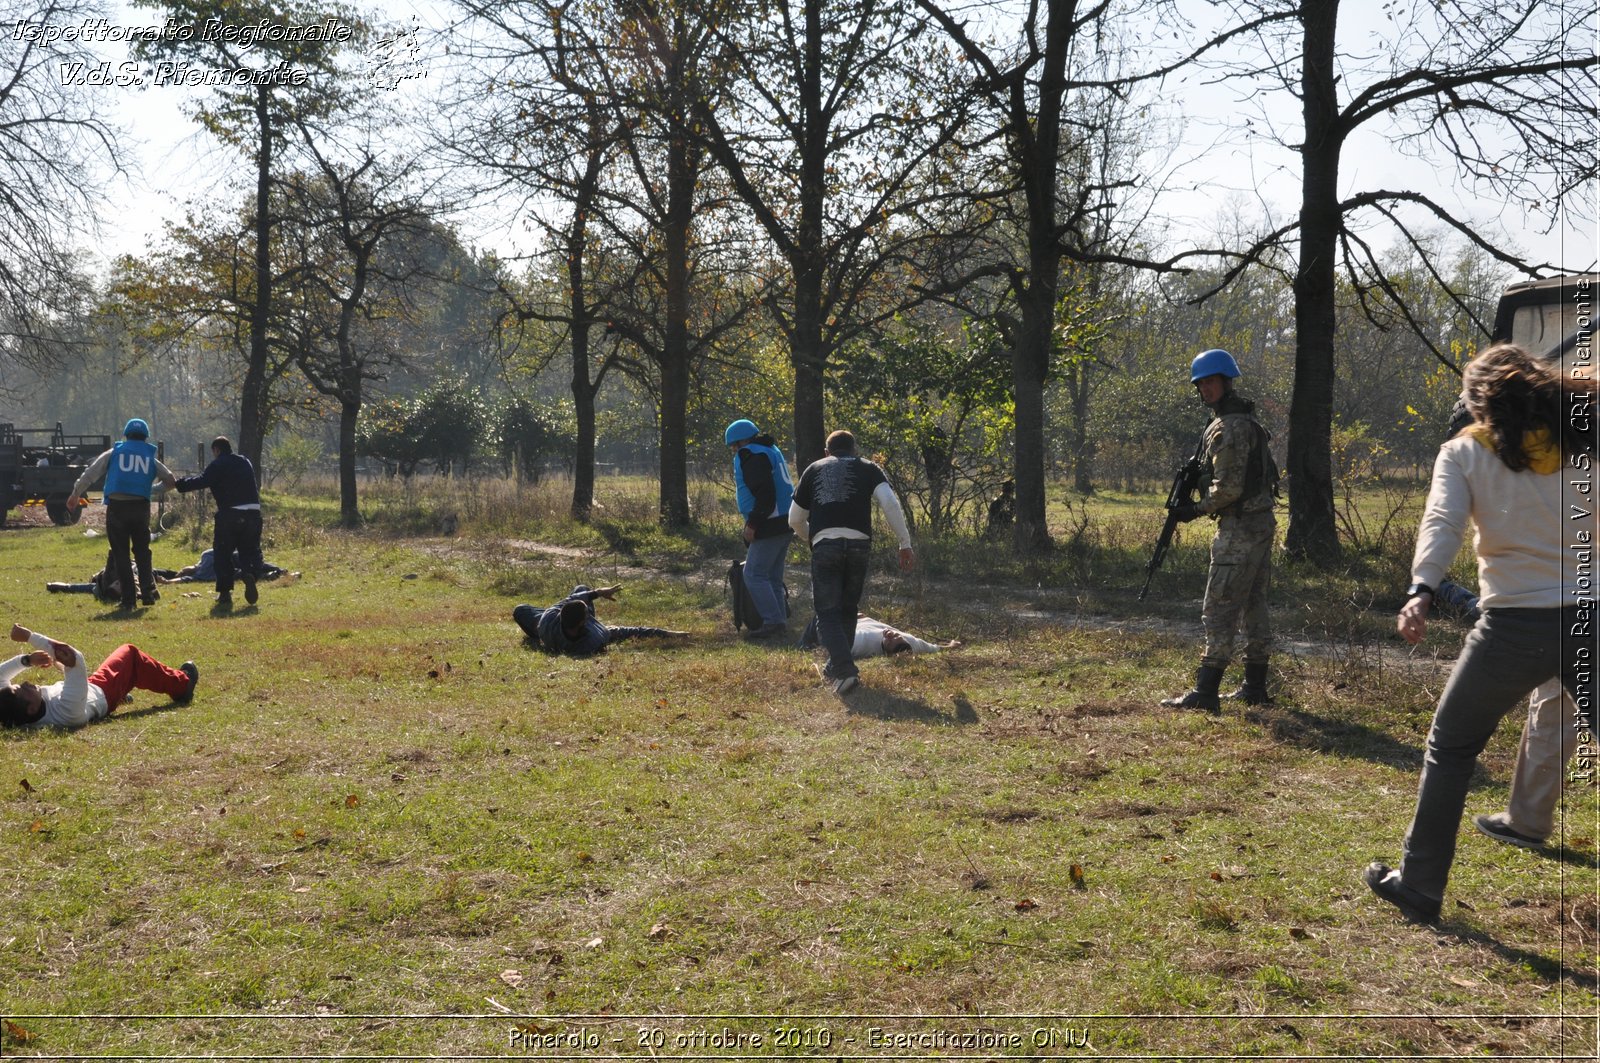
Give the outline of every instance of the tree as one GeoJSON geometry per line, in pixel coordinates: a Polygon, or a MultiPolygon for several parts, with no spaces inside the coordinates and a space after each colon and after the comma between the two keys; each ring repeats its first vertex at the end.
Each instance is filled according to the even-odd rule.
{"type": "Polygon", "coordinates": [[[906,321],[891,329],[879,340],[848,351],[839,365],[830,406],[871,425],[875,459],[882,462],[891,480],[932,531],[948,531],[976,506],[982,506],[1007,475],[1006,442],[1012,426],[1009,381],[1004,348],[990,328],[977,323],[941,330],[925,322],[906,321]]]}
{"type": "Polygon", "coordinates": [[[638,270],[630,283],[615,286],[607,306],[608,328],[642,351],[658,370],[660,444],[659,513],[664,525],[681,528],[689,523],[687,421],[692,369],[714,351],[720,339],[738,327],[748,309],[747,286],[718,271],[746,264],[736,251],[738,224],[728,216],[727,203],[707,187],[710,162],[697,130],[704,115],[718,113],[730,58],[716,27],[722,13],[718,6],[687,0],[633,0],[620,6],[616,22],[601,22],[598,28],[617,44],[610,50],[597,49],[608,76],[603,90],[617,113],[625,169],[610,184],[609,205],[598,218],[638,270]]]}
{"type": "Polygon", "coordinates": [[[44,31],[84,22],[95,9],[90,3],[73,0],[0,0],[0,130],[0,359],[38,370],[51,368],[72,340],[62,329],[72,323],[74,306],[83,291],[72,247],[92,229],[96,178],[107,168],[121,172],[116,145],[119,133],[89,106],[94,93],[81,91],[70,82],[94,69],[99,60],[87,49],[44,31]]]}
{"type": "Polygon", "coordinates": [[[430,212],[410,188],[411,175],[404,166],[386,168],[370,145],[357,146],[345,162],[334,157],[328,133],[300,119],[297,124],[314,171],[287,182],[295,205],[286,242],[299,250],[292,283],[300,296],[293,315],[299,326],[294,360],[316,391],[335,400],[340,410],[338,454],[342,525],[352,528],[360,524],[356,477],[356,432],[366,381],[378,378],[403,356],[391,332],[382,327],[389,319],[406,314],[413,287],[425,281],[422,259],[405,238],[423,236],[430,212]]]}
{"type": "MultiPolygon", "coordinates": [[[[1489,0],[1397,0],[1384,8],[1388,24],[1359,33],[1340,33],[1341,0],[1239,0],[1232,9],[1240,23],[1257,27],[1265,56],[1254,71],[1231,70],[1293,95],[1300,102],[1300,199],[1295,220],[1264,235],[1240,255],[1238,269],[1275,247],[1297,240],[1298,262],[1294,279],[1296,360],[1287,464],[1291,516],[1285,544],[1292,555],[1325,561],[1339,555],[1331,461],[1338,275],[1342,271],[1359,308],[1380,294],[1405,318],[1410,304],[1374,248],[1369,225],[1384,223],[1419,254],[1429,273],[1443,283],[1445,272],[1418,226],[1418,216],[1460,234],[1491,257],[1523,274],[1564,268],[1529,261],[1508,242],[1493,239],[1466,214],[1411,189],[1347,189],[1343,154],[1358,133],[1380,128],[1424,165],[1453,167],[1469,187],[1494,203],[1517,203],[1548,226],[1596,181],[1594,133],[1600,114],[1596,78],[1595,11],[1539,0],[1509,6],[1489,0]]],[[[1459,306],[1470,306],[1463,293],[1446,284],[1459,306]]]]}
{"type": "Polygon", "coordinates": [[[962,97],[950,90],[954,75],[925,23],[905,4],[882,0],[754,0],[721,30],[738,76],[728,114],[702,103],[698,117],[707,145],[774,249],[787,274],[785,286],[773,285],[766,302],[788,343],[794,374],[794,442],[800,467],[822,456],[825,433],[824,384],[827,367],[837,352],[918,300],[902,272],[928,233],[899,223],[916,209],[936,203],[949,192],[937,182],[944,150],[963,121],[962,97]]]}
{"type": "Polygon", "coordinates": [[[441,135],[444,154],[491,176],[477,194],[496,197],[501,213],[519,216],[544,239],[556,272],[550,279],[533,272],[521,283],[500,285],[507,307],[508,357],[532,361],[531,370],[541,369],[565,350],[569,357],[575,424],[571,513],[575,520],[588,521],[594,502],[596,399],[609,372],[623,362],[617,339],[602,337],[608,274],[602,271],[597,285],[595,263],[607,261],[592,224],[602,205],[603,179],[618,151],[618,118],[606,97],[585,88],[593,55],[561,27],[568,4],[525,5],[497,0],[458,0],[468,15],[495,31],[493,38],[466,46],[475,70],[453,112],[460,118],[441,135]],[[492,71],[489,93],[480,91],[485,67],[492,71]],[[514,205],[505,204],[507,195],[519,197],[514,205]]]}
{"type": "Polygon", "coordinates": [[[240,396],[239,452],[251,460],[260,474],[264,441],[269,427],[270,379],[269,323],[273,314],[272,232],[281,219],[271,208],[276,152],[291,116],[306,117],[331,111],[341,105],[337,60],[343,45],[364,35],[364,26],[346,7],[305,7],[283,0],[134,0],[135,6],[151,10],[181,32],[140,41],[137,50],[145,58],[170,62],[191,58],[222,68],[255,70],[252,83],[219,88],[211,102],[194,105],[196,118],[215,137],[254,156],[255,190],[253,224],[254,296],[249,308],[249,343],[240,396]],[[204,30],[211,19],[231,28],[263,24],[300,27],[329,23],[335,28],[331,35],[267,36],[259,40],[204,30]],[[310,79],[296,87],[294,71],[304,72],[310,79]]]}
{"type": "MultiPolygon", "coordinates": [[[[268,430],[304,397],[286,390],[284,382],[294,369],[293,350],[284,340],[284,321],[269,320],[266,335],[266,361],[258,366],[249,358],[257,313],[253,201],[235,212],[191,213],[181,221],[167,223],[164,241],[143,257],[123,256],[115,260],[106,304],[126,329],[131,348],[130,365],[151,359],[171,365],[200,350],[222,366],[234,414],[245,377],[255,368],[263,384],[258,406],[261,422],[268,430]]],[[[282,189],[278,189],[271,210],[282,212],[282,189]]],[[[281,259],[271,267],[275,275],[288,267],[281,259]]],[[[281,315],[282,306],[274,306],[274,315],[281,315]]]]}
{"type": "Polygon", "coordinates": [[[1125,263],[1161,267],[1110,247],[1108,220],[1115,211],[1115,196],[1132,183],[1131,175],[1095,170],[1096,137],[1127,78],[1107,78],[1097,45],[1107,31],[1109,1],[1047,0],[1027,5],[1012,45],[987,45],[942,0],[916,0],[962,53],[972,70],[972,91],[990,104],[991,127],[969,135],[992,160],[994,170],[973,188],[971,209],[977,218],[963,239],[951,241],[950,272],[931,283],[936,290],[957,293],[988,280],[999,280],[1005,303],[996,306],[995,318],[1008,344],[1015,406],[1015,544],[1022,553],[1044,550],[1051,544],[1045,514],[1045,387],[1058,349],[1057,314],[1062,299],[1062,261],[1125,263]],[[1072,170],[1073,186],[1063,187],[1064,161],[1076,155],[1087,164],[1072,170]],[[1076,130],[1068,118],[1075,108],[1083,117],[1076,130]],[[1110,93],[1111,99],[1097,102],[1095,95],[1110,93]]]}

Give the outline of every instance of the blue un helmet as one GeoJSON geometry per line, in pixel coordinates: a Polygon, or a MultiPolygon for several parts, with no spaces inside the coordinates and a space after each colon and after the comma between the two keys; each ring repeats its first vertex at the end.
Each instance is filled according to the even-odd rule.
{"type": "Polygon", "coordinates": [[[135,440],[147,440],[149,433],[149,425],[141,418],[132,418],[126,423],[123,434],[125,438],[135,440]]]}
{"type": "Polygon", "coordinates": [[[753,422],[747,419],[741,419],[731,422],[725,431],[725,446],[753,438],[759,434],[759,430],[753,422]]]}
{"type": "Polygon", "coordinates": [[[1206,377],[1219,374],[1230,379],[1238,378],[1241,374],[1236,361],[1230,353],[1222,349],[1210,349],[1196,356],[1191,367],[1191,382],[1196,383],[1206,377]]]}

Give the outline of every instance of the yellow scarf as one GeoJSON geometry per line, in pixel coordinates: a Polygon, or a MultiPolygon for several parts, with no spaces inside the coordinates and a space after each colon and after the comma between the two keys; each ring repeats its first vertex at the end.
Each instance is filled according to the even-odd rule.
{"type": "MultiPolygon", "coordinates": [[[[1528,461],[1528,470],[1540,474],[1552,474],[1560,470],[1562,454],[1559,448],[1553,444],[1547,430],[1540,428],[1525,432],[1522,443],[1522,449],[1528,461]]],[[[1479,424],[1469,428],[1469,435],[1488,450],[1495,451],[1493,435],[1487,426],[1479,424]]]]}

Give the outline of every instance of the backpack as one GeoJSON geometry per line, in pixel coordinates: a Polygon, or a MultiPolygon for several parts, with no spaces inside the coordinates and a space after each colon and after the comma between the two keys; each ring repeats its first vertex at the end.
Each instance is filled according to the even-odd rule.
{"type": "MultiPolygon", "coordinates": [[[[736,561],[731,564],[728,571],[728,578],[734,627],[736,631],[745,628],[753,630],[761,627],[763,623],[761,615],[744,584],[743,574],[744,562],[736,561]]],[[[786,584],[780,584],[785,615],[789,614],[789,592],[786,584]]]]}

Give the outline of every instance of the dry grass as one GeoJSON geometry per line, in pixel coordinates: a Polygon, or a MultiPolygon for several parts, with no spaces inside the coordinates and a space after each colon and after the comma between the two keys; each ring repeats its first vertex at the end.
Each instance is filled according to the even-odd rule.
{"type": "MultiPolygon", "coordinates": [[[[0,735],[0,897],[11,917],[0,937],[5,1054],[520,1054],[509,1038],[591,1031],[615,1054],[692,1054],[695,1029],[775,1036],[791,1016],[808,1052],[868,1055],[871,1025],[899,1038],[983,1030],[1024,1039],[991,1055],[1065,1054],[1030,1038],[1086,1034],[1098,1053],[1388,1056],[1594,1052],[1596,836],[1572,830],[1561,861],[1464,834],[1445,924],[1436,931],[1407,926],[1370,898],[1356,875],[1369,858],[1394,858],[1409,810],[1434,671],[1398,669],[1368,645],[1335,667],[1314,654],[1285,668],[1279,704],[1213,718],[1154,707],[1188,677],[1194,641],[1130,613],[1074,611],[1021,619],[1018,602],[1068,599],[1068,588],[875,579],[868,596],[911,630],[967,640],[957,653],[866,664],[864,689],[845,705],[820,688],[806,655],[739,644],[728,632],[717,585],[693,575],[630,579],[607,619],[684,624],[697,638],[682,648],[630,643],[593,662],[549,658],[525,650],[508,618],[513,603],[552,599],[592,571],[569,555],[323,532],[301,515],[268,554],[307,573],[296,585],[265,587],[261,609],[214,618],[205,599],[171,598],[135,621],[114,621],[86,599],[39,595],[42,579],[77,573],[99,547],[75,530],[0,531],[0,596],[14,617],[101,655],[127,635],[165,659],[197,658],[206,676],[191,708],[141,704],[80,733],[0,735]],[[40,1018],[68,1013],[188,1015],[145,1022],[40,1018]],[[746,1020],[625,1018],[669,1014],[773,1016],[746,1020]],[[801,1019],[867,1013],[948,1019],[801,1019]]],[[[1509,721],[1469,801],[1475,812],[1502,802],[1509,721]]],[[[1594,790],[1568,795],[1567,823],[1595,819],[1594,790]]],[[[603,563],[648,569],[650,556],[610,554],[603,563]]],[[[921,1040],[901,1054],[938,1054],[921,1040]]]]}

